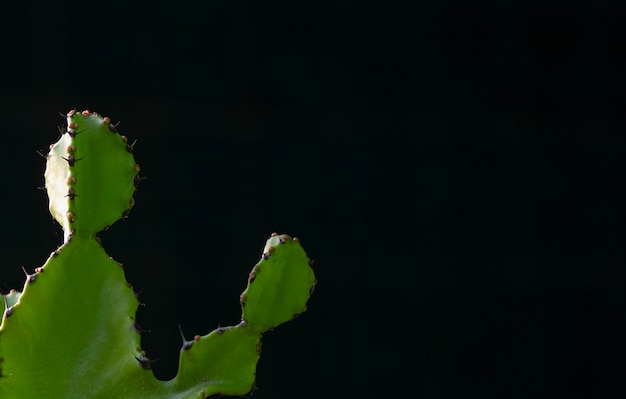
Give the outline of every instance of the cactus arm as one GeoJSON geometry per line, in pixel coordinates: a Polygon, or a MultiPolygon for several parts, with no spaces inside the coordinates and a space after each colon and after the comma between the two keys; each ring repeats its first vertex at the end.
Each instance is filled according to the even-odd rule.
{"type": "Polygon", "coordinates": [[[45,174],[45,186],[49,196],[50,212],[63,228],[67,239],[72,233],[94,238],[96,233],[111,225],[126,214],[134,203],[135,181],[140,168],[135,162],[126,138],[117,133],[116,127],[107,117],[103,118],[87,111],[82,113],[68,112],[68,131],[50,148],[45,174]]]}
{"type": "Polygon", "coordinates": [[[28,275],[22,293],[13,290],[2,298],[3,316],[0,326],[0,399],[43,397],[50,399],[97,398],[116,399],[181,399],[204,398],[217,394],[242,395],[251,392],[255,384],[255,370],[260,354],[262,333],[303,313],[316,281],[308,258],[297,240],[285,235],[273,234],[267,242],[260,260],[250,273],[246,290],[240,295],[242,322],[235,326],[219,328],[202,337],[198,335],[188,341],[184,339],[177,376],[169,381],[157,381],[150,369],[151,362],[140,347],[140,337],[134,321],[138,303],[132,288],[126,281],[121,265],[108,256],[97,239],[97,233],[127,214],[134,204],[133,195],[139,169],[125,138],[108,119],[87,111],[80,113],[68,112],[67,132],[50,148],[45,174],[50,212],[63,228],[65,241],[35,273],[28,275]]]}
{"type": "Polygon", "coordinates": [[[315,285],[316,281],[307,256],[297,240],[292,240],[290,236],[273,234],[267,241],[261,259],[253,268],[249,275],[247,289],[239,296],[242,309],[242,322],[236,326],[217,329],[204,337],[197,337],[189,349],[181,351],[179,372],[173,382],[177,390],[184,390],[193,385],[194,381],[213,380],[210,385],[204,386],[200,393],[207,396],[217,393],[232,395],[242,395],[250,392],[254,385],[256,364],[261,354],[261,338],[263,333],[296,317],[306,310],[306,303],[315,285]]]}

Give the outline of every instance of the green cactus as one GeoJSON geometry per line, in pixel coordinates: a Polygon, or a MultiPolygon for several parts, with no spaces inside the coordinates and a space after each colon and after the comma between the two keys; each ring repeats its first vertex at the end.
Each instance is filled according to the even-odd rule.
{"type": "Polygon", "coordinates": [[[88,398],[151,398],[205,398],[216,394],[245,395],[255,388],[255,370],[260,354],[262,333],[302,313],[316,282],[309,260],[296,238],[275,234],[268,239],[261,258],[249,274],[247,287],[240,297],[243,318],[237,326],[219,328],[206,335],[183,340],[177,376],[169,381],[157,380],[151,370],[151,361],[142,350],[135,315],[139,303],[131,286],[126,282],[122,266],[108,256],[100,244],[97,233],[126,216],[134,204],[135,187],[139,179],[139,166],[134,162],[133,147],[109,119],[88,111],[67,113],[67,129],[46,155],[45,187],[49,197],[50,212],[64,229],[64,243],[54,251],[44,265],[27,274],[22,293],[12,290],[2,300],[3,319],[0,328],[0,399],[49,398],[88,398]]]}

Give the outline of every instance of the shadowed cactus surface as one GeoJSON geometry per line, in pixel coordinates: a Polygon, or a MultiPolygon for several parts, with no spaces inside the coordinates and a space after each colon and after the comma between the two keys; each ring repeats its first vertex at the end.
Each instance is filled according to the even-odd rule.
{"type": "Polygon", "coordinates": [[[134,204],[133,196],[138,182],[140,169],[133,156],[133,147],[108,118],[88,111],[67,113],[67,128],[46,156],[45,185],[49,198],[50,212],[64,229],[64,243],[52,253],[44,265],[27,274],[22,293],[12,289],[2,300],[3,318],[0,327],[0,399],[44,398],[50,399],[93,398],[151,398],[205,398],[215,395],[243,395],[253,391],[255,384],[255,370],[260,355],[262,334],[302,313],[316,282],[309,260],[297,239],[275,233],[268,239],[260,259],[248,276],[248,286],[239,298],[242,308],[242,320],[237,326],[219,328],[206,335],[183,338],[177,376],[169,381],[156,380],[151,370],[151,361],[142,350],[135,315],[139,303],[131,287],[126,281],[122,266],[108,256],[100,244],[97,233],[128,215],[134,204]]]}

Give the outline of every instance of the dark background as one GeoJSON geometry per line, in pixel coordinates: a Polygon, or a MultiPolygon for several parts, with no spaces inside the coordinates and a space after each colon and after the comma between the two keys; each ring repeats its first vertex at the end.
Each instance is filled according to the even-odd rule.
{"type": "Polygon", "coordinates": [[[42,263],[63,238],[47,211],[42,175],[45,161],[35,153],[57,139],[62,114],[75,107],[109,115],[123,134],[137,140],[135,155],[148,179],[140,186],[132,216],[103,235],[106,250],[125,265],[129,281],[143,291],[138,321],[153,332],[142,340],[159,378],[174,377],[180,342],[178,323],[189,337],[239,322],[238,297],[267,237],[273,230],[298,236],[315,264],[319,284],[304,316],[265,335],[255,398],[349,398],[374,394],[396,398],[626,398],[626,271],[624,267],[624,168],[626,8],[599,2],[485,1],[309,2],[69,2],[6,2],[0,15],[0,118],[4,132],[0,166],[4,183],[1,292],[23,285],[22,265],[29,270],[42,263]]]}

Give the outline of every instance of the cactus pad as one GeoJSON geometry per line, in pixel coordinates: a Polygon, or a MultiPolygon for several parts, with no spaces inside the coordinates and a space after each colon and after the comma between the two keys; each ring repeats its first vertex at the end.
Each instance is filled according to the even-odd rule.
{"type": "Polygon", "coordinates": [[[127,140],[108,119],[90,111],[71,112],[67,116],[67,129],[48,152],[45,177],[51,215],[63,226],[65,241],[50,256],[44,265],[27,274],[23,292],[13,291],[3,296],[3,318],[0,327],[0,399],[15,399],[45,397],[49,399],[96,398],[120,398],[180,399],[205,398],[216,394],[243,395],[252,391],[255,385],[255,372],[260,353],[262,333],[303,313],[316,281],[308,258],[297,240],[285,235],[271,234],[260,258],[250,273],[246,290],[241,294],[242,320],[237,326],[219,328],[206,335],[183,340],[177,376],[169,381],[156,380],[151,370],[151,360],[142,349],[135,316],[139,303],[131,286],[126,282],[122,266],[108,256],[97,239],[97,233],[127,214],[134,203],[133,197],[139,170],[127,140]]]}

